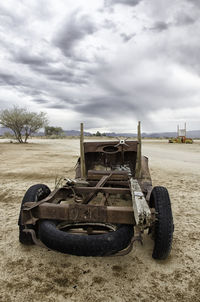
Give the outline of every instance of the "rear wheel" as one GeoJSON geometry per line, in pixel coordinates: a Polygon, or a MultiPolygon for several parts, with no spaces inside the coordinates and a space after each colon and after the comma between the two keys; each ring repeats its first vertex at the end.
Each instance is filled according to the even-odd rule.
{"type": "Polygon", "coordinates": [[[154,187],[151,193],[150,200],[150,206],[151,208],[155,208],[156,215],[156,219],[154,224],[152,228],[153,237],[155,242],[152,257],[155,259],[159,259],[163,260],[167,258],[171,250],[172,243],[173,237],[173,233],[174,229],[172,212],[171,208],[171,204],[168,192],[166,188],[165,187],[157,186],[158,187],[154,187]]]}
{"type": "MultiPolygon", "coordinates": [[[[19,239],[20,243],[28,245],[33,244],[34,244],[33,240],[32,239],[31,234],[27,233],[24,232],[25,226],[21,224],[21,215],[23,206],[25,202],[35,202],[39,201],[43,199],[49,195],[51,191],[50,190],[46,185],[42,184],[37,184],[30,187],[25,194],[21,204],[20,212],[18,221],[19,229],[19,239]]],[[[31,225],[27,225],[27,227],[36,231],[37,233],[37,224],[35,225],[29,224],[31,225]]]]}

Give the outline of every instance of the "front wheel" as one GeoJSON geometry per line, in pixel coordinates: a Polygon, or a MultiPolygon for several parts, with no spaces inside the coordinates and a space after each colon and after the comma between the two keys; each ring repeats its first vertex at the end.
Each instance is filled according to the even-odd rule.
{"type": "MultiPolygon", "coordinates": [[[[28,245],[33,244],[34,244],[33,240],[32,239],[31,234],[27,233],[24,232],[25,226],[21,224],[21,215],[23,206],[25,202],[36,202],[41,200],[48,196],[51,192],[47,185],[41,184],[37,184],[30,187],[25,194],[21,204],[20,212],[18,221],[19,229],[19,239],[20,243],[28,245]]],[[[27,227],[35,230],[36,232],[37,230],[37,225],[28,225],[27,227]]]]}
{"type": "Polygon", "coordinates": [[[171,204],[168,192],[166,188],[161,186],[157,186],[152,189],[150,200],[150,207],[155,209],[156,215],[156,219],[154,224],[152,228],[153,236],[155,242],[152,256],[154,259],[158,259],[163,260],[167,258],[170,253],[172,244],[174,227],[172,213],[171,204]]]}

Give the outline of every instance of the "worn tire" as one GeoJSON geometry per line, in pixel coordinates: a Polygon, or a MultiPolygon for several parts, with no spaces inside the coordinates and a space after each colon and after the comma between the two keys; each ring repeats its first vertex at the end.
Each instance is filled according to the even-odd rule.
{"type": "Polygon", "coordinates": [[[153,235],[155,242],[152,256],[154,259],[158,259],[163,260],[167,258],[171,250],[172,243],[173,237],[173,233],[174,229],[172,212],[171,208],[171,204],[168,192],[166,188],[164,187],[158,186],[153,188],[150,198],[150,207],[151,207],[155,208],[156,214],[156,219],[153,230],[154,234],[153,235]]]}
{"type": "MultiPolygon", "coordinates": [[[[21,225],[21,216],[22,208],[25,202],[36,202],[43,199],[49,195],[51,191],[50,190],[46,185],[42,184],[37,184],[30,187],[25,194],[21,204],[20,212],[18,221],[19,229],[19,239],[20,243],[28,245],[33,244],[35,244],[34,243],[30,234],[28,233],[23,232],[24,228],[25,230],[25,225],[21,225]]],[[[37,224],[35,225],[30,224],[32,225],[27,225],[27,227],[35,230],[36,232],[37,230],[37,224]]]]}
{"type": "Polygon", "coordinates": [[[39,237],[42,242],[49,248],[63,253],[75,255],[80,256],[104,256],[113,254],[127,247],[130,243],[131,239],[133,235],[133,225],[118,225],[116,230],[105,234],[93,235],[87,235],[73,234],[62,231],[56,228],[58,222],[48,220],[40,221],[39,228],[39,237]]]}

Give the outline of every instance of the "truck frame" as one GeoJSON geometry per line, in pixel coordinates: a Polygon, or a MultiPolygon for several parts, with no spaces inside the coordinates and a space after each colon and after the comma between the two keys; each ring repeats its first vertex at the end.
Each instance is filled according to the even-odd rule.
{"type": "Polygon", "coordinates": [[[65,179],[64,184],[51,192],[46,185],[38,184],[29,188],[22,201],[19,218],[19,239],[22,244],[35,244],[65,253],[83,256],[99,256],[122,255],[129,253],[132,249],[135,240],[142,242],[142,235],[146,230],[155,242],[152,256],[156,259],[166,259],[170,253],[172,242],[174,227],[170,199],[166,187],[153,187],[148,164],[148,158],[141,155],[141,126],[138,122],[138,136],[137,140],[120,139],[114,140],[84,142],[83,124],[81,124],[80,147],[80,156],[77,162],[75,179],[65,179]]]}

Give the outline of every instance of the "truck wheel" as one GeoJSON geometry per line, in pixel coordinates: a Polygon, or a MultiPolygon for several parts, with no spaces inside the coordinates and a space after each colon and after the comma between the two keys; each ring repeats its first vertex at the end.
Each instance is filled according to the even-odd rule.
{"type": "MultiPolygon", "coordinates": [[[[130,244],[133,234],[133,225],[115,225],[113,229],[108,225],[106,226],[104,224],[104,229],[107,230],[106,232],[97,234],[98,229],[96,233],[75,234],[70,232],[69,228],[59,228],[59,223],[55,221],[45,220],[39,222],[39,237],[42,242],[49,248],[63,253],[75,255],[80,256],[107,256],[115,253],[126,248],[130,244]]],[[[82,230],[87,229],[87,223],[82,223],[82,230]]],[[[75,228],[78,226],[74,224],[74,227],[73,226],[71,228],[75,228]]],[[[98,224],[95,224],[97,229],[98,224]]]]}
{"type": "MultiPolygon", "coordinates": [[[[43,199],[49,195],[51,191],[50,190],[46,185],[42,184],[37,184],[30,187],[25,194],[21,204],[20,212],[18,221],[19,229],[19,239],[20,243],[28,245],[33,244],[34,244],[33,240],[32,239],[31,234],[23,232],[24,228],[25,230],[25,225],[21,225],[21,216],[22,208],[25,202],[36,202],[43,199]]],[[[27,227],[35,230],[36,232],[37,230],[37,224],[35,225],[30,224],[32,225],[27,225],[27,227]]]]}
{"type": "Polygon", "coordinates": [[[174,229],[172,212],[171,208],[171,204],[168,192],[166,188],[161,186],[158,186],[154,187],[151,193],[150,200],[150,206],[151,208],[155,208],[156,214],[156,220],[154,224],[152,229],[153,235],[155,242],[152,256],[154,259],[158,259],[163,260],[167,258],[171,250],[174,229]]]}

